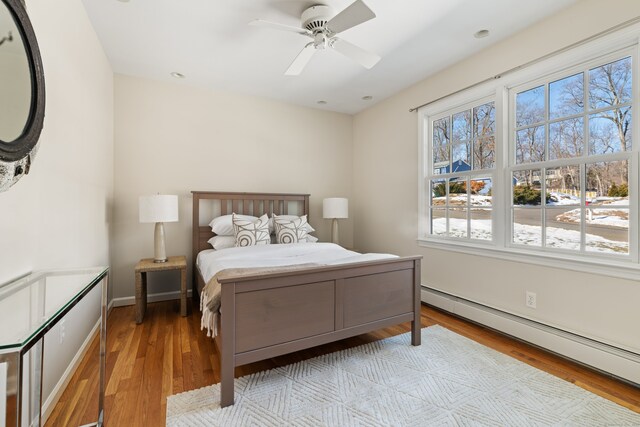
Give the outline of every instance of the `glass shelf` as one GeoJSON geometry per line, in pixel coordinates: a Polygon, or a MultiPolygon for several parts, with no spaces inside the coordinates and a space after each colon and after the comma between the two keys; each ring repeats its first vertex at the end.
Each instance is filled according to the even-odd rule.
{"type": "Polygon", "coordinates": [[[43,334],[63,315],[100,281],[104,278],[108,270],[107,266],[86,269],[72,270],[55,270],[35,272],[19,279],[0,286],[0,343],[0,351],[10,349],[29,347],[29,343],[37,340],[39,336],[43,334]]]}

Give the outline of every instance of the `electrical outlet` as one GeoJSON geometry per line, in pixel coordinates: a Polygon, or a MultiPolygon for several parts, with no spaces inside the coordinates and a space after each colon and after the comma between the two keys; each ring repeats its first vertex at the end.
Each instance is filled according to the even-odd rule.
{"type": "Polygon", "coordinates": [[[528,291],[526,291],[526,306],[535,309],[536,307],[536,293],[528,291]]]}
{"type": "Polygon", "coordinates": [[[59,325],[60,325],[59,334],[59,343],[63,345],[65,337],[66,333],[66,324],[65,326],[66,319],[62,319],[59,325]]]}

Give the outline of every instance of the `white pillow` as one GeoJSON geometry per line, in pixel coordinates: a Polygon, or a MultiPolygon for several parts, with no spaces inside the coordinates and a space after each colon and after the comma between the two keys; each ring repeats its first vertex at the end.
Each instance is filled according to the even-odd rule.
{"type": "Polygon", "coordinates": [[[318,238],[314,236],[308,234],[306,238],[306,242],[313,243],[317,242],[318,240],[318,238]]]}
{"type": "Polygon", "coordinates": [[[217,235],[208,240],[208,242],[215,250],[219,250],[232,247],[235,247],[236,240],[235,236],[221,236],[217,235]]]}
{"type": "Polygon", "coordinates": [[[262,216],[254,221],[241,218],[239,215],[233,214],[232,220],[233,224],[235,239],[235,247],[243,247],[257,245],[263,245],[270,244],[269,219],[266,214],[262,216]]]}
{"type": "Polygon", "coordinates": [[[316,231],[307,221],[307,215],[300,216],[292,215],[277,215],[273,215],[274,219],[276,217],[285,220],[294,220],[300,218],[304,218],[305,225],[304,228],[307,233],[311,233],[315,231],[316,231]]]}
{"type": "Polygon", "coordinates": [[[307,233],[306,229],[307,223],[307,219],[306,215],[302,217],[295,217],[295,219],[291,219],[283,218],[283,216],[274,215],[273,218],[276,234],[276,240],[278,244],[296,243],[305,242],[307,241],[307,233]]]}
{"type": "MultiPolygon", "coordinates": [[[[232,218],[234,214],[229,215],[225,215],[217,217],[212,220],[209,225],[215,234],[221,236],[234,236],[234,230],[233,225],[232,218]]],[[[237,215],[235,216],[241,219],[256,221],[258,218],[254,216],[242,215],[237,215]]]]}

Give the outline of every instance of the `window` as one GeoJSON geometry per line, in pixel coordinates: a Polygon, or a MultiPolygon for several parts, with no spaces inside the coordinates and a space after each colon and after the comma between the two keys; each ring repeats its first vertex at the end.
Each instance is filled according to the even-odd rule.
{"type": "MultiPolygon", "coordinates": [[[[638,230],[634,222],[638,217],[638,144],[633,142],[633,115],[637,114],[638,90],[633,87],[637,68],[636,45],[616,53],[609,45],[600,58],[578,61],[579,54],[572,52],[564,58],[555,58],[536,68],[544,77],[532,79],[534,71],[526,69],[506,79],[455,95],[421,111],[423,133],[420,243],[447,248],[461,248],[474,254],[474,248],[490,249],[503,254],[531,255],[574,261],[602,259],[601,265],[632,262],[640,269],[638,230]]],[[[594,52],[585,47],[581,51],[584,57],[595,58],[594,52]]]]}
{"type": "Polygon", "coordinates": [[[509,124],[514,127],[509,139],[515,143],[509,169],[512,183],[511,212],[512,225],[511,242],[517,245],[581,252],[593,252],[628,255],[629,251],[629,167],[632,160],[631,122],[632,112],[632,57],[626,56],[609,62],[590,64],[577,72],[550,79],[533,87],[516,87],[510,91],[514,113],[509,124]]]}
{"type": "Polygon", "coordinates": [[[493,174],[495,167],[495,134],[496,130],[495,111],[495,102],[490,100],[449,111],[430,122],[432,162],[428,174],[430,221],[430,234],[435,236],[479,240],[492,240],[492,192],[493,174]]]}

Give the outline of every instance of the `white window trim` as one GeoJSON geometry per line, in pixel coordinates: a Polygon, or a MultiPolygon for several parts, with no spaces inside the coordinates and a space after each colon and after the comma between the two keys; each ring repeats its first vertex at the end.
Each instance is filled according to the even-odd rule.
{"type": "Polygon", "coordinates": [[[640,132],[635,124],[640,124],[640,60],[640,23],[629,27],[515,72],[502,79],[497,79],[453,95],[418,110],[419,179],[418,194],[419,205],[418,244],[423,247],[491,257],[510,261],[521,262],[627,279],[636,280],[640,271],[640,233],[636,225],[640,214],[640,197],[638,185],[639,169],[640,132]],[[534,81],[548,81],[551,75],[561,75],[568,70],[592,61],[618,54],[626,49],[632,51],[633,71],[632,146],[632,157],[629,181],[634,200],[630,200],[630,255],[625,257],[596,255],[543,248],[530,249],[525,246],[511,243],[510,227],[507,221],[511,216],[510,207],[511,186],[506,184],[510,174],[509,113],[514,104],[509,101],[510,89],[530,84],[535,87],[534,81]],[[445,112],[494,96],[496,108],[496,169],[493,173],[496,188],[502,189],[502,197],[494,198],[492,222],[493,242],[467,239],[455,239],[429,235],[430,220],[427,178],[429,174],[427,170],[431,165],[426,144],[430,121],[445,112]]]}

